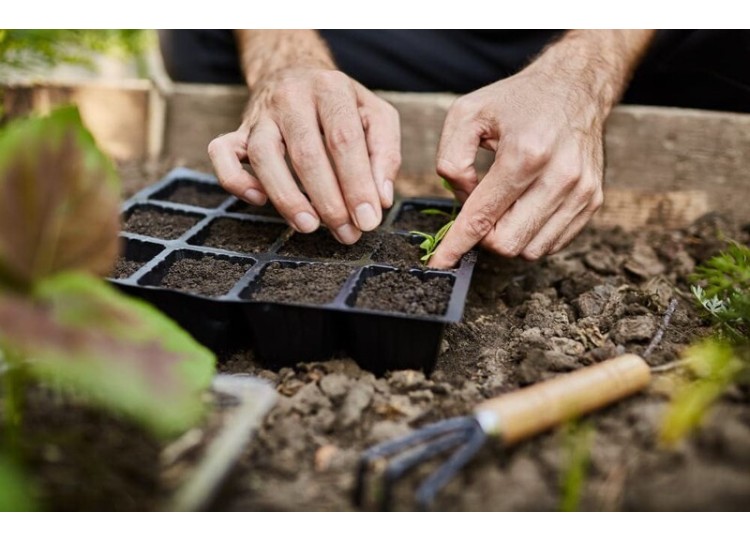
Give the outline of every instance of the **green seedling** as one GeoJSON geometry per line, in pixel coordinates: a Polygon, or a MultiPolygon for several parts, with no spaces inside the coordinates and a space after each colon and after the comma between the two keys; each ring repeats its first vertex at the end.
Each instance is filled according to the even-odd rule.
{"type": "Polygon", "coordinates": [[[425,255],[421,256],[420,260],[427,264],[436,251],[439,245],[455,221],[456,220],[450,220],[437,231],[434,235],[419,231],[410,231],[411,234],[419,236],[423,238],[420,248],[425,251],[425,255]]]}
{"type": "Polygon", "coordinates": [[[680,440],[699,425],[711,407],[732,384],[750,381],[750,248],[734,242],[728,249],[697,268],[691,279],[693,283],[691,290],[699,306],[716,325],[713,335],[691,346],[682,354],[681,359],[694,377],[677,391],[667,411],[661,430],[662,443],[672,444],[680,440]]]}

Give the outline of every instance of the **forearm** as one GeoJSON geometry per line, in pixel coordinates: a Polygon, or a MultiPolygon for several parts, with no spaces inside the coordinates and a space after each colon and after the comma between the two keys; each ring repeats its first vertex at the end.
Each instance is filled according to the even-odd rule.
{"type": "Polygon", "coordinates": [[[335,62],[326,44],[316,31],[312,30],[235,30],[241,64],[248,86],[252,91],[258,82],[283,69],[298,68],[312,68],[335,69],[335,62]]]}
{"type": "Polygon", "coordinates": [[[551,83],[553,87],[571,88],[578,92],[584,92],[599,108],[604,114],[608,114],[612,107],[618,102],[625,90],[635,69],[645,53],[656,31],[650,30],[571,30],[563,35],[558,41],[548,46],[538,58],[528,69],[538,70],[555,78],[551,83]]]}

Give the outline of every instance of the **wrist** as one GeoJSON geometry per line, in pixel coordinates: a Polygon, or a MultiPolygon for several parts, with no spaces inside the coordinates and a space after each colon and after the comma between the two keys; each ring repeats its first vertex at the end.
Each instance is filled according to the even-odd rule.
{"type": "Polygon", "coordinates": [[[568,104],[585,103],[591,105],[604,120],[624,92],[635,68],[645,52],[654,32],[646,30],[582,30],[568,32],[557,42],[549,46],[526,70],[537,73],[546,74],[550,84],[559,89],[568,104]]]}
{"type": "Polygon", "coordinates": [[[315,30],[237,30],[236,36],[246,82],[251,91],[287,71],[299,69],[336,69],[335,62],[325,42],[315,30]]]}

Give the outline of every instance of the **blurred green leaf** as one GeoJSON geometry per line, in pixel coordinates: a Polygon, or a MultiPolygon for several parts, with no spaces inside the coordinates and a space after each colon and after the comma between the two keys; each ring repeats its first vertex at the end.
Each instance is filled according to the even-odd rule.
{"type": "Polygon", "coordinates": [[[688,348],[683,356],[696,379],[687,383],[675,396],[668,408],[662,424],[660,436],[663,443],[669,445],[674,444],[700,425],[709,408],[726,390],[743,368],[743,362],[735,356],[735,352],[730,344],[714,339],[708,339],[688,348]]]}
{"type": "Polygon", "coordinates": [[[11,347],[25,359],[31,376],[40,380],[73,389],[94,403],[134,419],[161,436],[169,436],[183,431],[198,421],[203,411],[201,392],[208,387],[214,374],[215,358],[213,354],[193,340],[185,331],[145,302],[127,297],[114,288],[90,276],[79,273],[63,273],[45,280],[35,288],[33,300],[12,294],[0,295],[0,343],[11,347]]]}
{"type": "Polygon", "coordinates": [[[62,108],[45,117],[34,117],[9,123],[0,134],[0,287],[12,285],[28,289],[34,283],[57,272],[72,269],[89,271],[104,275],[110,271],[118,254],[119,208],[119,182],[111,162],[97,147],[91,134],[85,129],[76,108],[62,108]]]}
{"type": "Polygon", "coordinates": [[[564,431],[566,463],[561,476],[561,490],[560,511],[567,512],[573,512],[580,510],[580,504],[590,463],[591,448],[594,432],[590,423],[582,423],[575,421],[569,423],[564,431]]]}
{"type": "Polygon", "coordinates": [[[86,29],[9,29],[0,31],[0,75],[4,68],[30,70],[45,68],[64,63],[91,66],[92,53],[104,53],[122,56],[133,56],[142,53],[149,43],[149,35],[147,31],[130,29],[108,29],[104,30],[86,29]]]}
{"type": "Polygon", "coordinates": [[[33,498],[30,488],[30,483],[19,466],[8,458],[0,454],[0,512],[16,512],[33,511],[37,510],[37,506],[33,498]]]}

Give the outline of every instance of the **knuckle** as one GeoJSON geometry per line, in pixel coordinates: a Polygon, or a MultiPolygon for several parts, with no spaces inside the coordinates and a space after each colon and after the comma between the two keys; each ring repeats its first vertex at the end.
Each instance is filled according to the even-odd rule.
{"type": "Polygon", "coordinates": [[[563,189],[572,189],[578,184],[581,179],[581,171],[579,167],[574,166],[570,166],[560,172],[560,179],[559,183],[563,189]]]}
{"type": "Polygon", "coordinates": [[[600,209],[604,202],[604,196],[602,190],[596,190],[591,199],[590,204],[592,211],[596,211],[600,209]]]}
{"type": "Polygon", "coordinates": [[[525,259],[529,261],[535,261],[543,257],[548,251],[548,247],[540,245],[535,245],[533,246],[528,246],[521,252],[521,256],[525,259]]]}
{"type": "Polygon", "coordinates": [[[516,144],[515,153],[519,162],[520,168],[524,171],[535,171],[548,162],[551,156],[551,148],[538,139],[528,139],[520,141],[516,144]]]}
{"type": "Polygon", "coordinates": [[[324,70],[317,73],[314,78],[316,85],[326,88],[335,88],[350,82],[348,77],[342,72],[338,70],[324,70]]]}
{"type": "Polygon", "coordinates": [[[357,130],[349,126],[335,126],[330,132],[327,138],[330,149],[335,152],[341,152],[349,150],[357,141],[360,135],[357,130]]]}
{"type": "Polygon", "coordinates": [[[315,144],[311,144],[308,139],[302,139],[289,148],[290,155],[294,163],[304,167],[309,165],[316,161],[320,154],[315,144]]]}
{"type": "Polygon", "coordinates": [[[475,108],[473,102],[472,98],[468,95],[464,95],[456,99],[450,107],[447,115],[462,117],[473,113],[475,108]]]}
{"type": "Polygon", "coordinates": [[[436,168],[438,175],[456,182],[467,183],[471,182],[473,177],[471,169],[471,165],[467,166],[461,166],[450,160],[445,158],[438,158],[436,168]]]}
{"type": "Polygon", "coordinates": [[[380,155],[379,158],[382,162],[389,170],[396,171],[401,167],[402,159],[400,151],[397,149],[391,149],[383,151],[380,155]]]}
{"type": "Polygon", "coordinates": [[[207,151],[209,158],[214,159],[222,144],[221,141],[221,137],[217,137],[208,144],[207,151]]]}
{"type": "Polygon", "coordinates": [[[486,236],[491,230],[494,225],[494,220],[487,214],[483,212],[472,215],[468,218],[466,223],[466,227],[469,233],[473,238],[480,239],[486,236]]]}

